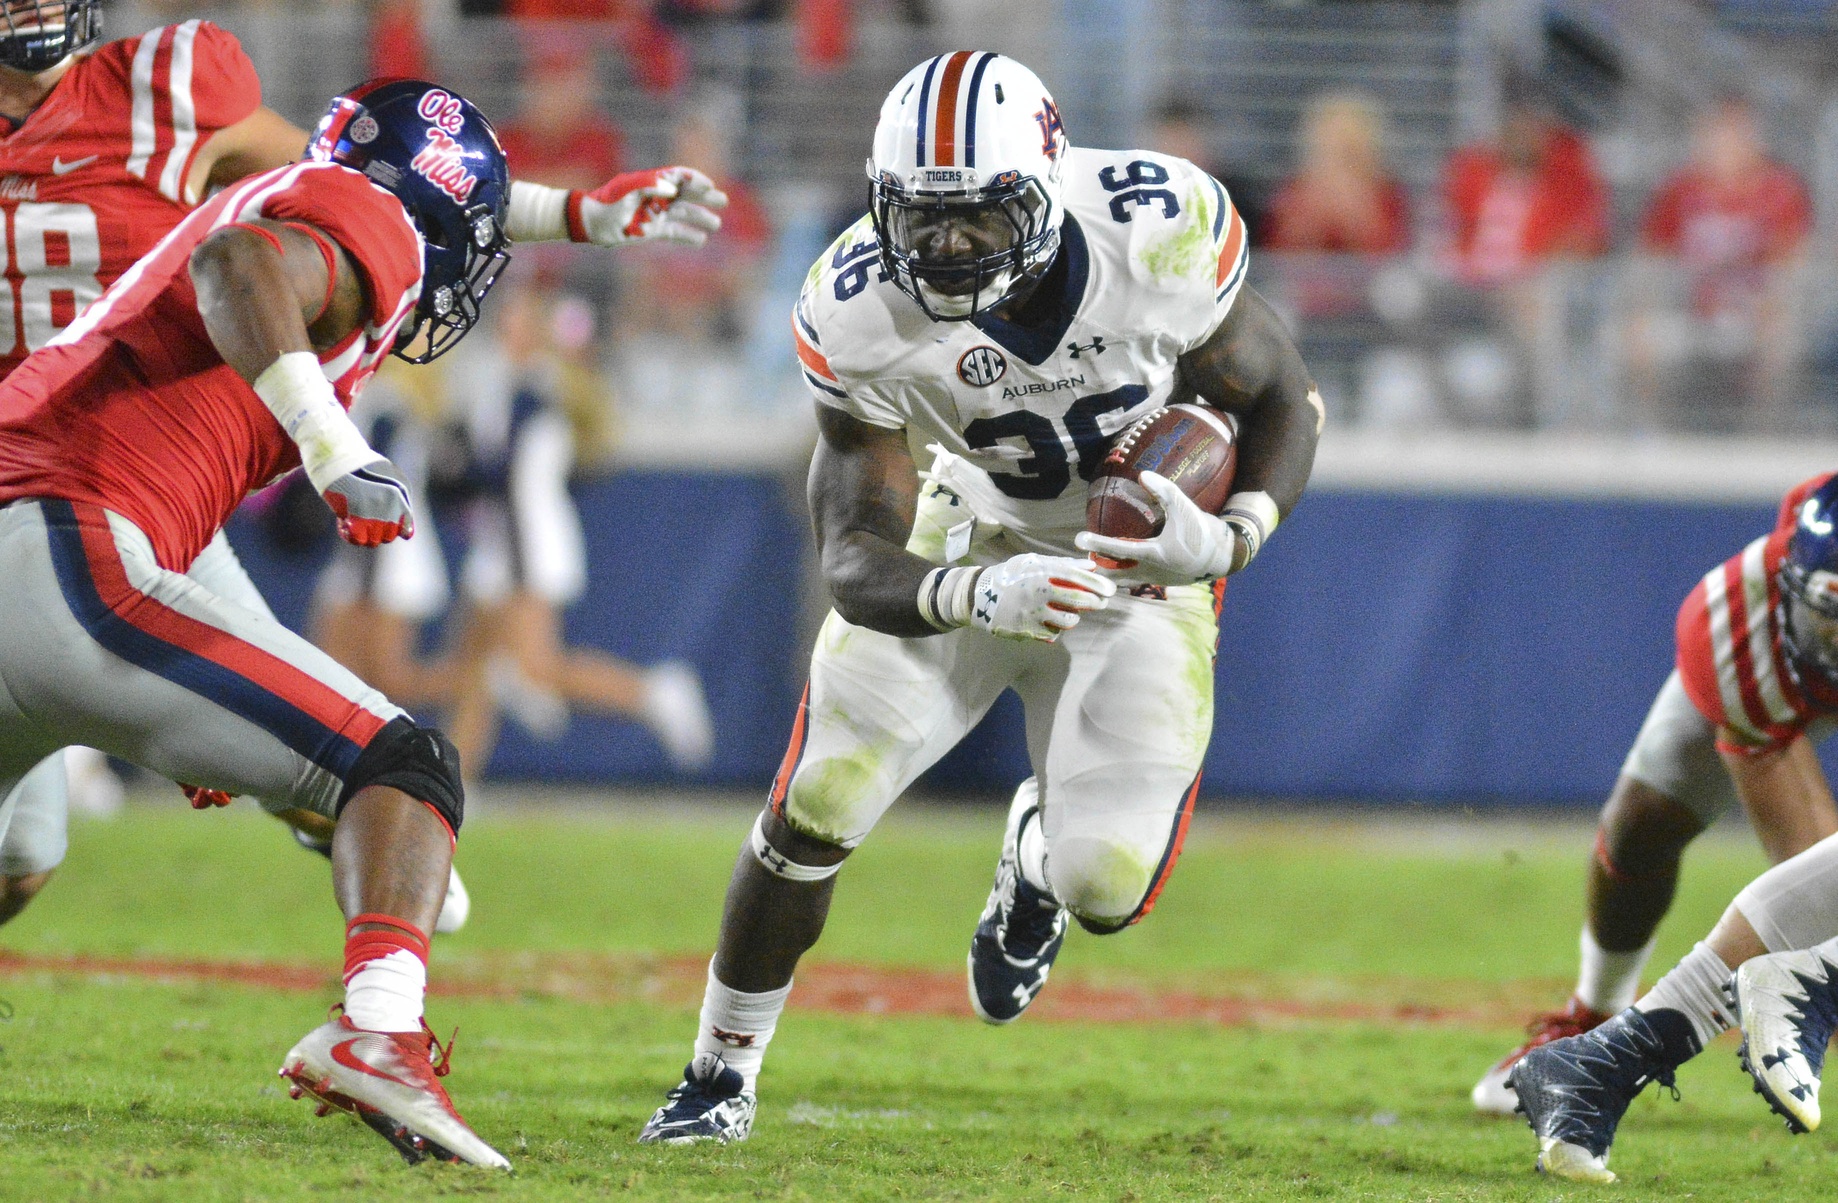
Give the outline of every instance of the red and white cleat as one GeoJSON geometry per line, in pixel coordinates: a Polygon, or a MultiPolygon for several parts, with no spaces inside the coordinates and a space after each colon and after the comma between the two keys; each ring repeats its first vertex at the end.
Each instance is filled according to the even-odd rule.
{"type": "Polygon", "coordinates": [[[1613,1016],[1588,1009],[1574,995],[1562,1010],[1534,1017],[1527,1025],[1528,1039],[1489,1069],[1471,1091],[1471,1100],[1477,1111],[1510,1117],[1518,1110],[1518,1098],[1507,1082],[1511,1070],[1527,1053],[1552,1041],[1584,1033],[1607,1021],[1613,1016]]]}
{"type": "Polygon", "coordinates": [[[439,1079],[449,1071],[452,1046],[442,1048],[424,1023],[420,1033],[384,1033],[359,1029],[341,1015],[306,1034],[287,1055],[279,1074],[290,1082],[290,1098],[310,1097],[319,1102],[319,1116],[335,1110],[354,1114],[393,1146],[412,1165],[430,1156],[442,1160],[509,1169],[509,1161],[479,1138],[459,1115],[439,1079]],[[431,1059],[437,1051],[441,1055],[438,1065],[431,1059]]]}

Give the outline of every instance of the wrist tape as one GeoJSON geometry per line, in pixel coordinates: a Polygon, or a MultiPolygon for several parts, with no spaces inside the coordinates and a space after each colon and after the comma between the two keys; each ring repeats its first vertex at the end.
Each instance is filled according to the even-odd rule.
{"type": "Polygon", "coordinates": [[[1263,544],[1277,527],[1280,517],[1276,504],[1266,491],[1236,493],[1228,498],[1224,509],[1219,516],[1238,533],[1243,556],[1234,555],[1234,571],[1242,568],[1253,560],[1263,544]]]}
{"type": "Polygon", "coordinates": [[[1238,534],[1242,552],[1231,557],[1231,571],[1238,571],[1254,560],[1281,518],[1268,492],[1235,492],[1226,501],[1226,509],[1219,514],[1220,522],[1226,522],[1238,534]]]}
{"type": "Polygon", "coordinates": [[[971,603],[975,582],[982,570],[979,566],[934,569],[922,579],[917,598],[920,616],[938,631],[943,632],[967,625],[970,619],[971,603]]]}
{"type": "Polygon", "coordinates": [[[371,448],[339,402],[314,353],[302,351],[282,354],[254,380],[252,387],[298,449],[307,476],[321,494],[335,480],[382,458],[371,448]]]}
{"type": "Polygon", "coordinates": [[[510,189],[505,218],[505,230],[508,237],[517,242],[569,240],[574,232],[569,219],[572,199],[576,194],[565,190],[513,179],[510,189]]]}

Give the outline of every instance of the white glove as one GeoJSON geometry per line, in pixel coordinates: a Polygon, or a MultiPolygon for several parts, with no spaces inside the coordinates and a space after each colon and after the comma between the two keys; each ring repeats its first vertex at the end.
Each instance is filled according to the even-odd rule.
{"type": "Polygon", "coordinates": [[[1251,550],[1231,523],[1205,512],[1173,483],[1155,472],[1143,471],[1139,477],[1141,484],[1159,500],[1164,516],[1162,532],[1145,540],[1122,539],[1083,531],[1076,536],[1075,545],[1082,550],[1126,563],[1134,561],[1130,567],[1103,570],[1122,578],[1166,586],[1192,584],[1225,576],[1248,563],[1251,550]]]}
{"type": "Polygon", "coordinates": [[[609,247],[644,240],[659,240],[700,246],[722,225],[716,210],[726,207],[729,197],[701,172],[682,165],[618,175],[595,191],[571,193],[568,213],[571,240],[609,247]]]}
{"type": "Polygon", "coordinates": [[[1118,586],[1084,561],[1029,553],[1017,556],[980,570],[969,599],[968,625],[1008,638],[1028,638],[1051,643],[1078,624],[1083,613],[1104,608],[1118,586]]]}

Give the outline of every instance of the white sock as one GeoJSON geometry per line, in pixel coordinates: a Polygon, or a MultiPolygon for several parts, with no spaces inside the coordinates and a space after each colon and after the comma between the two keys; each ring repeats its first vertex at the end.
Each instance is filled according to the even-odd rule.
{"type": "Polygon", "coordinates": [[[754,1091],[766,1050],[791,990],[791,985],[767,992],[747,993],[731,989],[716,978],[711,960],[695,1046],[697,1055],[714,1053],[743,1077],[745,1090],[754,1091]]]}
{"type": "Polygon", "coordinates": [[[1633,1005],[1643,1013],[1669,1009],[1682,1014],[1690,1023],[1701,1049],[1732,1025],[1722,993],[1722,987],[1733,972],[1705,942],[1699,942],[1676,966],[1662,977],[1652,990],[1633,1005]]]}
{"type": "Polygon", "coordinates": [[[1045,862],[1046,854],[1046,843],[1039,815],[1037,811],[1025,824],[1018,840],[1017,858],[1021,875],[1031,886],[1050,897],[1051,891],[1048,886],[1045,862]]]}
{"type": "Polygon", "coordinates": [[[1580,970],[1575,992],[1576,998],[1589,1009],[1602,1014],[1614,1015],[1632,1005],[1638,994],[1640,976],[1654,949],[1654,940],[1632,952],[1614,952],[1602,949],[1586,922],[1580,936],[1580,970]]]}
{"type": "Polygon", "coordinates": [[[412,1032],[420,1030],[427,976],[425,963],[411,951],[396,949],[382,956],[365,961],[346,982],[345,1015],[354,1026],[367,1030],[385,1032],[412,1032]]]}

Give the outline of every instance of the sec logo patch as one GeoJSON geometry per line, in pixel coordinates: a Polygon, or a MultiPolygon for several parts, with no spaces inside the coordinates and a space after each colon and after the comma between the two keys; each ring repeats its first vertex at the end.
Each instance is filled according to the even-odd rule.
{"type": "Polygon", "coordinates": [[[986,387],[1000,380],[1006,372],[1007,360],[994,346],[982,345],[968,351],[960,358],[956,370],[964,382],[975,387],[986,387]]]}

